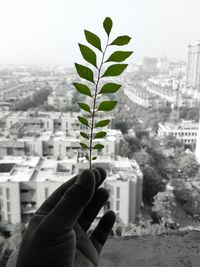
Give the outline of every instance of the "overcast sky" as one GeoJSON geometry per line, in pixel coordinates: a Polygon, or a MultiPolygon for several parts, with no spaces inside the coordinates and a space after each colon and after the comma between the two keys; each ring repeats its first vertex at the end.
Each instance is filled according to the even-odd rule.
{"type": "Polygon", "coordinates": [[[112,34],[113,38],[118,35],[127,34],[131,36],[132,41],[128,48],[134,51],[134,55],[131,60],[136,63],[141,61],[144,56],[154,57],[165,56],[172,60],[187,59],[187,45],[200,39],[200,0],[91,0],[0,0],[0,63],[47,64],[66,64],[70,65],[80,60],[77,42],[84,42],[83,30],[86,29],[94,32],[101,36],[105,36],[101,25],[106,15],[112,18],[114,26],[112,34]]]}

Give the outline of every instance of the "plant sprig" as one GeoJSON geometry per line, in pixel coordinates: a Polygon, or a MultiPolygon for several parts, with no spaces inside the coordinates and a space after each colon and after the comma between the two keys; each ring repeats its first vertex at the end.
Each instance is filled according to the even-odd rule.
{"type": "Polygon", "coordinates": [[[121,63],[131,56],[132,51],[117,51],[113,52],[110,56],[105,59],[107,50],[109,46],[122,46],[126,45],[130,42],[131,38],[127,35],[119,36],[110,43],[110,34],[112,29],[113,23],[109,17],[106,17],[103,23],[103,27],[107,35],[107,39],[106,44],[104,49],[102,49],[102,43],[100,38],[95,34],[89,31],[85,30],[84,32],[87,42],[101,53],[100,64],[98,67],[97,60],[97,56],[95,52],[89,47],[83,44],[79,44],[79,48],[83,58],[96,69],[97,73],[95,79],[94,71],[90,68],[81,64],[75,63],[75,67],[78,74],[81,78],[86,80],[93,84],[94,89],[92,93],[92,91],[87,84],[79,83],[72,83],[78,92],[86,96],[91,98],[93,100],[92,107],[85,103],[78,103],[79,107],[84,111],[90,116],[91,121],[89,121],[87,117],[78,116],[78,119],[81,124],[89,130],[89,133],[84,132],[80,132],[81,137],[86,141],[80,143],[81,148],[89,151],[89,156],[87,153],[85,156],[89,163],[90,170],[92,166],[92,161],[98,157],[92,155],[92,150],[100,150],[105,147],[100,143],[93,145],[93,140],[103,138],[107,135],[105,131],[94,132],[94,128],[101,128],[107,126],[111,120],[107,119],[100,120],[96,122],[95,119],[96,114],[100,111],[110,111],[114,109],[117,103],[115,100],[103,101],[101,103],[97,103],[97,96],[104,94],[113,94],[117,92],[121,87],[121,85],[116,83],[107,83],[100,87],[100,80],[106,77],[110,77],[119,76],[127,68],[128,64],[121,63]],[[102,75],[102,69],[104,65],[111,62],[115,62],[116,63],[111,65],[106,68],[102,75]]]}

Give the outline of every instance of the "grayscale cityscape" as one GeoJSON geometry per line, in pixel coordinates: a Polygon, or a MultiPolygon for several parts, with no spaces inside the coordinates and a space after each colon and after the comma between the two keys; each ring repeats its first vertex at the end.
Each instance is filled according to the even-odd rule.
{"type": "MultiPolygon", "coordinates": [[[[94,152],[97,158],[94,162],[94,168],[103,168],[106,172],[107,176],[101,187],[107,190],[109,197],[92,223],[90,232],[96,227],[103,216],[109,209],[115,212],[116,220],[100,257],[98,266],[102,267],[123,266],[152,267],[157,266],[175,267],[183,266],[200,267],[200,91],[200,31],[195,39],[186,39],[180,48],[180,42],[176,36],[180,51],[176,47],[171,56],[167,51],[167,45],[156,54],[149,48],[145,54],[145,45],[142,43],[142,52],[138,52],[143,37],[135,43],[136,30],[129,46],[134,52],[124,73],[118,77],[108,77],[105,82],[122,84],[120,90],[114,95],[106,97],[117,101],[117,106],[105,116],[111,121],[105,128],[107,135],[101,141],[103,148],[94,152]]],[[[78,55],[78,39],[83,39],[83,33],[78,34],[86,28],[98,33],[104,17],[104,13],[92,25],[94,19],[84,21],[86,25],[78,24],[73,31],[79,26],[79,31],[73,42],[73,46],[77,48],[76,53],[68,47],[63,56],[69,55],[69,62],[60,61],[48,62],[44,56],[44,65],[26,50],[20,61],[20,48],[16,57],[9,56],[9,47],[0,43],[0,267],[14,267],[24,231],[35,213],[53,192],[76,175],[88,168],[88,161],[80,144],[82,138],[80,131],[86,129],[79,121],[78,116],[84,116],[85,112],[76,104],[81,101],[89,104],[91,99],[74,89],[73,83],[83,81],[76,73],[74,63],[80,60],[78,55]],[[26,54],[29,54],[30,63],[26,61],[26,54]]],[[[16,0],[14,6],[29,10],[24,1],[16,0]]],[[[119,26],[117,19],[118,9],[113,16],[113,25],[119,26]]],[[[184,13],[187,9],[189,1],[183,1],[184,13]]],[[[0,35],[3,41],[6,36],[0,28],[0,35]]],[[[200,6],[196,1],[192,1],[194,9],[200,6]]],[[[120,31],[126,32],[126,24],[121,26],[120,31]]],[[[4,10],[11,10],[12,4],[10,0],[10,4],[4,10]]],[[[33,45],[41,46],[38,38],[39,44],[33,39],[33,45]]],[[[38,19],[42,19],[42,7],[38,19]]],[[[181,14],[177,13],[177,20],[181,19],[181,14]]],[[[45,49],[42,43],[40,54],[45,49]]],[[[89,267],[98,265],[76,265],[89,267]]],[[[159,41],[160,46],[164,46],[164,42],[159,41]]],[[[49,17],[52,10],[48,10],[47,14],[49,17]]],[[[12,41],[8,33],[8,42],[12,41]]],[[[101,115],[95,119],[103,119],[101,115]]],[[[34,15],[38,12],[33,8],[34,15]]],[[[151,0],[156,5],[163,6],[151,0]]],[[[173,32],[171,38],[176,38],[173,32]]],[[[156,50],[156,40],[154,40],[154,45],[156,50]]],[[[128,35],[132,34],[128,28],[128,35]]],[[[124,21],[127,15],[123,14],[124,21]]],[[[42,265],[50,267],[55,265],[42,265]]],[[[16,39],[16,45],[20,44],[16,39]]]]}

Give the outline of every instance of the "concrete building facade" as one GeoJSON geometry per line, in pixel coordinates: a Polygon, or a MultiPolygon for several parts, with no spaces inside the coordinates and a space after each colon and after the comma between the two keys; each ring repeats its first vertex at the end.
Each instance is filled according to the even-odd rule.
{"type": "Polygon", "coordinates": [[[188,59],[187,72],[186,85],[188,90],[192,91],[196,91],[200,92],[200,41],[198,41],[194,43],[189,45],[188,48],[188,59]]]}

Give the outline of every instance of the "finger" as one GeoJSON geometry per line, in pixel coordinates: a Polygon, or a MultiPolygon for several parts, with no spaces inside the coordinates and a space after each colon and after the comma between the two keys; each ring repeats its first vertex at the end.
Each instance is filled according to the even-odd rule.
{"type": "Polygon", "coordinates": [[[102,188],[99,188],[95,193],[92,200],[84,210],[79,219],[78,222],[84,231],[87,231],[90,227],[92,223],[105,203],[108,200],[109,196],[109,195],[106,189],[102,188]]]}
{"type": "Polygon", "coordinates": [[[36,212],[36,214],[46,215],[54,208],[66,191],[67,190],[74,184],[77,179],[78,175],[76,175],[76,176],[72,178],[68,181],[63,184],[49,196],[39,208],[36,212]]]}
{"type": "Polygon", "coordinates": [[[100,179],[98,183],[98,187],[103,183],[106,178],[106,173],[104,169],[100,167],[96,167],[95,169],[99,172],[100,176],[100,179]]]}
{"type": "Polygon", "coordinates": [[[114,224],[116,219],[115,213],[112,211],[108,211],[102,218],[92,233],[90,238],[98,253],[99,254],[100,254],[103,247],[114,224]]]}
{"type": "MultiPolygon", "coordinates": [[[[55,207],[62,197],[66,191],[67,190],[74,184],[77,179],[79,175],[77,175],[62,185],[52,194],[47,199],[36,212],[36,214],[45,215],[46,215],[55,207]]],[[[101,168],[99,167],[91,170],[94,172],[97,186],[98,187],[102,184],[106,177],[106,172],[101,168]]]]}
{"type": "Polygon", "coordinates": [[[84,207],[90,202],[93,196],[95,189],[95,177],[94,173],[90,170],[84,170],[79,176],[76,182],[68,189],[55,207],[45,218],[41,223],[40,229],[44,230],[49,229],[52,235],[54,233],[56,234],[63,233],[68,230],[72,229],[74,225],[77,221],[83,211],[84,207]]]}

